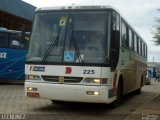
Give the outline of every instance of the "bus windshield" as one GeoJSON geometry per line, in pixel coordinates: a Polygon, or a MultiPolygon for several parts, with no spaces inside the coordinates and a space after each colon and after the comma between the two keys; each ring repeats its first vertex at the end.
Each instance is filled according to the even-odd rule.
{"type": "Polygon", "coordinates": [[[110,30],[109,26],[110,12],[104,11],[106,12],[100,11],[85,11],[81,12],[37,12],[35,15],[34,23],[31,38],[30,45],[28,53],[27,61],[49,62],[68,63],[103,63],[103,64],[107,63],[107,62],[109,58],[109,30],[110,30]]]}

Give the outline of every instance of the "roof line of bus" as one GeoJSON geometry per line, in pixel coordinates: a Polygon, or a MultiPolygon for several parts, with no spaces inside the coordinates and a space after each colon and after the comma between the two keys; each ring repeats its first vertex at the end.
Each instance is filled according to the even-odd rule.
{"type": "Polygon", "coordinates": [[[13,33],[21,33],[21,31],[12,30],[4,29],[0,29],[0,32],[4,32],[13,33]]]}
{"type": "MultiPolygon", "coordinates": [[[[0,32],[15,33],[21,33],[23,31],[11,30],[6,28],[0,27],[0,32]]],[[[30,32],[25,32],[26,34],[30,34],[30,32]]]]}
{"type": "Polygon", "coordinates": [[[39,11],[50,11],[54,10],[52,11],[57,10],[84,10],[82,9],[87,10],[93,10],[96,9],[94,10],[108,9],[112,9],[118,12],[120,12],[118,10],[113,7],[108,5],[109,6],[105,5],[98,5],[88,6],[82,5],[84,6],[78,5],[74,5],[70,6],[63,6],[49,7],[44,7],[38,8],[35,10],[36,12],[39,11]]]}

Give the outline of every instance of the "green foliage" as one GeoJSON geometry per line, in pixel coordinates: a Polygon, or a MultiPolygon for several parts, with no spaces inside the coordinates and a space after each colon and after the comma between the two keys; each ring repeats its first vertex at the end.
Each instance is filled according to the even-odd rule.
{"type": "MultiPolygon", "coordinates": [[[[155,44],[158,45],[160,45],[160,18],[156,18],[156,23],[158,23],[154,26],[154,30],[153,35],[155,36],[153,36],[155,44]]],[[[158,9],[159,10],[160,12],[160,9],[158,9]]]]}

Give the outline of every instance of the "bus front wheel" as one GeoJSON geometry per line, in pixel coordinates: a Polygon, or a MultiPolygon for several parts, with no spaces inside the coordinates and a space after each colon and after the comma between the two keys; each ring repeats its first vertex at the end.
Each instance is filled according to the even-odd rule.
{"type": "Polygon", "coordinates": [[[118,106],[118,104],[119,106],[122,100],[122,90],[123,92],[122,86],[122,82],[120,80],[117,87],[117,94],[116,92],[117,99],[113,102],[110,104],[112,108],[114,108],[118,106]]]}
{"type": "Polygon", "coordinates": [[[59,105],[63,103],[63,101],[53,100],[50,101],[54,104],[55,104],[59,105]]]}

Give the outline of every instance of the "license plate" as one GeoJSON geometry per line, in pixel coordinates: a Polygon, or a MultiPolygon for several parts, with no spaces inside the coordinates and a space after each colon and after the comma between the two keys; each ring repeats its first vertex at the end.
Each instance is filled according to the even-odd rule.
{"type": "Polygon", "coordinates": [[[30,97],[39,97],[39,93],[27,92],[27,96],[30,97]]]}

